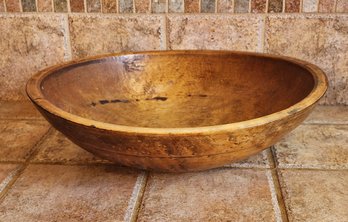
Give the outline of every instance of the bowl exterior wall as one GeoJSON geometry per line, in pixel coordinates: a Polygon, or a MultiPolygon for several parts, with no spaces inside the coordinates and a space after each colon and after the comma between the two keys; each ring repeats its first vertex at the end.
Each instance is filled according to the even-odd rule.
{"type": "Polygon", "coordinates": [[[199,134],[147,134],[127,132],[118,132],[96,128],[95,126],[87,126],[75,123],[53,114],[45,110],[38,106],[36,106],[43,115],[55,128],[61,132],[73,142],[88,151],[96,155],[121,165],[143,169],[167,172],[182,172],[203,170],[222,166],[237,161],[244,159],[265,149],[277,142],[285,135],[299,125],[309,114],[314,107],[314,104],[304,109],[300,112],[290,113],[285,117],[273,122],[269,122],[253,127],[238,129],[232,129],[216,132],[207,132],[199,134]]]}

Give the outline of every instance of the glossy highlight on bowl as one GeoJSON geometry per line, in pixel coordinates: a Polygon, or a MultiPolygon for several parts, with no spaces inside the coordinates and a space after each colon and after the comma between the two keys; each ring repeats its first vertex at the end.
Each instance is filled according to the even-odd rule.
{"type": "Polygon", "coordinates": [[[96,155],[122,165],[144,169],[171,172],[182,172],[209,169],[244,159],[269,147],[297,126],[306,118],[320,98],[325,94],[328,84],[325,74],[316,66],[303,61],[287,57],[255,53],[224,51],[161,51],[111,54],[73,61],[48,68],[34,75],[27,83],[27,95],[42,114],[54,127],[79,146],[96,155]]]}

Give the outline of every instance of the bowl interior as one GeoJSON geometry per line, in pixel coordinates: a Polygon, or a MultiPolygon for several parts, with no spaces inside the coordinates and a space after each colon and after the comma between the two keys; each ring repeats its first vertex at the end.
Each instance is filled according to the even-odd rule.
{"type": "Polygon", "coordinates": [[[41,90],[47,100],[63,110],[82,117],[98,121],[129,126],[167,128],[207,126],[225,124],[247,120],[268,115],[287,108],[304,99],[313,90],[315,83],[312,74],[300,66],[284,60],[246,54],[224,53],[197,53],[156,53],[115,56],[79,63],[62,68],[51,73],[44,78],[41,83],[41,90]]]}

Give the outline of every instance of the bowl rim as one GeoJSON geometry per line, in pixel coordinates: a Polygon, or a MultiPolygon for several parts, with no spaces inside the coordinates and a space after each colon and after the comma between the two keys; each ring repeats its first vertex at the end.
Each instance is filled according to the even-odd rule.
{"type": "Polygon", "coordinates": [[[231,51],[223,50],[164,50],[162,51],[152,51],[124,52],[114,53],[88,57],[81,59],[77,59],[51,66],[38,72],[29,79],[26,85],[26,92],[31,101],[35,104],[51,114],[77,124],[89,127],[121,133],[132,134],[145,134],[166,135],[173,134],[177,135],[194,134],[206,134],[223,132],[254,127],[270,123],[301,112],[317,103],[319,99],[323,97],[328,87],[328,80],[326,75],[318,66],[302,60],[286,56],[254,52],[231,51]],[[120,125],[89,119],[67,112],[51,103],[43,94],[40,87],[43,80],[49,75],[59,70],[70,66],[95,60],[105,59],[118,56],[133,55],[140,55],[138,54],[153,55],[158,55],[162,54],[166,55],[175,54],[204,54],[208,55],[227,54],[232,54],[244,56],[253,56],[285,61],[301,67],[308,71],[312,76],[314,80],[314,87],[308,95],[300,101],[285,109],[260,117],[242,121],[216,125],[192,127],[166,128],[157,128],[120,125]]]}

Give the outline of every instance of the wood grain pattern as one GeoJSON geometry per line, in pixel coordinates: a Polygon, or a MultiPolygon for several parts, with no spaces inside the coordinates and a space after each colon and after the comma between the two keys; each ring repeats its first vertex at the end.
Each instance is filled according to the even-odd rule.
{"type": "Polygon", "coordinates": [[[273,144],[303,121],[327,89],[327,79],[323,72],[315,66],[305,62],[290,58],[260,54],[222,51],[163,51],[108,55],[70,62],[43,70],[28,81],[27,92],[32,101],[51,124],[79,146],[99,156],[123,165],[145,169],[161,171],[180,172],[207,169],[224,165],[233,161],[237,161],[259,152],[273,144]]]}

